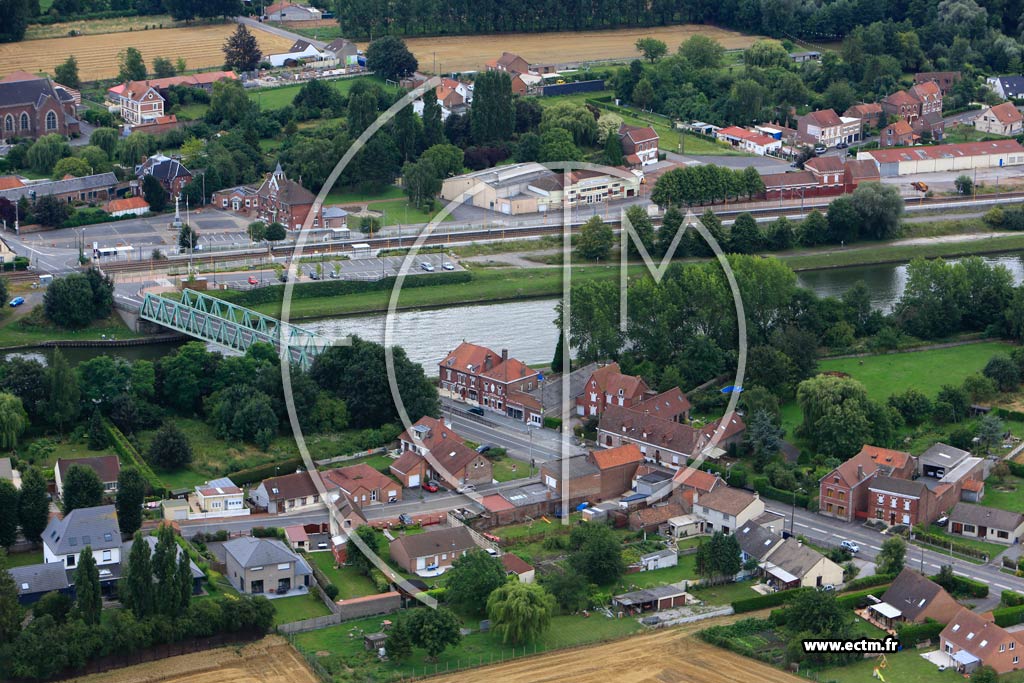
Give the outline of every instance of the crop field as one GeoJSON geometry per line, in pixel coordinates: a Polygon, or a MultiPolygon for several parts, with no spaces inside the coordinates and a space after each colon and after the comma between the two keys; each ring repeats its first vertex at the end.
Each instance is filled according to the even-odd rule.
{"type": "MultiPolygon", "coordinates": [[[[224,62],[223,44],[235,28],[233,24],[128,32],[111,35],[88,35],[0,44],[0,76],[19,70],[52,73],[55,66],[71,54],[75,55],[79,65],[80,76],[84,81],[114,78],[118,72],[118,53],[128,47],[137,47],[148,65],[158,56],[176,59],[179,55],[184,57],[190,69],[220,67],[224,62]]],[[[261,31],[254,31],[263,53],[285,51],[293,41],[261,31]]]]}
{"type": "MultiPolygon", "coordinates": [[[[639,38],[653,37],[665,42],[673,53],[680,43],[698,33],[717,40],[727,49],[743,49],[752,44],[756,37],[709,26],[685,24],[676,26],[577,32],[510,34],[405,38],[407,45],[419,61],[421,70],[434,71],[435,56],[437,73],[483,70],[486,61],[499,57],[503,51],[516,52],[530,63],[609,60],[618,59],[629,60],[640,57],[634,45],[639,38]]],[[[365,49],[366,44],[360,44],[360,48],[365,49]]]]}
{"type": "Polygon", "coordinates": [[[168,658],[154,662],[127,667],[89,676],[72,679],[75,683],[222,683],[227,680],[236,683],[320,683],[318,678],[309,668],[298,653],[281,636],[269,636],[261,640],[242,647],[227,647],[168,658]]]}

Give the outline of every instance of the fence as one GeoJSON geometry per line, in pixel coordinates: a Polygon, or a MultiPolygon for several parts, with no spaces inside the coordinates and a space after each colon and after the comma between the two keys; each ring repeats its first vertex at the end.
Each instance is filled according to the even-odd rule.
{"type": "Polygon", "coordinates": [[[340,614],[333,614],[322,616],[279,625],[277,627],[278,632],[286,635],[291,634],[301,633],[337,625],[342,622],[342,618],[340,614]]]}

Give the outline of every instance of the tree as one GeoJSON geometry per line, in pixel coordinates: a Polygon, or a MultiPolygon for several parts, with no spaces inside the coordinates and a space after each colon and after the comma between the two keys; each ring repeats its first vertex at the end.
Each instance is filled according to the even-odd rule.
{"type": "Polygon", "coordinates": [[[605,163],[611,166],[622,166],[625,162],[622,149],[622,144],[617,134],[609,134],[606,139],[605,143],[604,152],[605,163]]]}
{"type": "Polygon", "coordinates": [[[462,173],[464,161],[464,154],[462,150],[451,144],[444,143],[433,145],[427,148],[420,156],[420,161],[427,161],[434,165],[439,175],[443,178],[454,176],[462,173]]]}
{"type": "Polygon", "coordinates": [[[188,606],[182,604],[180,586],[178,578],[178,554],[180,549],[176,542],[173,528],[168,524],[164,524],[159,527],[157,542],[152,554],[151,560],[153,576],[158,586],[154,591],[154,609],[157,614],[168,616],[175,615],[188,606]]]}
{"type": "Polygon", "coordinates": [[[142,525],[142,508],[145,501],[146,481],[138,470],[134,467],[126,466],[120,470],[118,477],[118,487],[115,502],[119,525],[122,535],[133,535],[142,525]]]}
{"type": "Polygon", "coordinates": [[[266,239],[266,234],[267,224],[262,221],[258,220],[249,224],[247,228],[247,232],[253,242],[259,242],[266,239]]]}
{"type": "Polygon", "coordinates": [[[239,24],[235,31],[227,40],[222,48],[225,55],[225,67],[241,72],[247,72],[255,70],[262,59],[262,53],[255,37],[244,24],[239,24]]]}
{"type": "Polygon", "coordinates": [[[578,574],[592,583],[600,585],[608,585],[618,580],[625,571],[625,563],[622,556],[620,543],[608,525],[598,523],[581,525],[574,528],[570,534],[569,545],[571,551],[568,557],[569,566],[578,574]]]}
{"type": "Polygon", "coordinates": [[[287,235],[287,230],[285,226],[278,222],[271,222],[266,229],[265,238],[267,241],[274,242],[281,241],[285,239],[287,235]]]}
{"type": "Polygon", "coordinates": [[[563,613],[574,613],[587,607],[590,603],[590,598],[592,587],[586,579],[569,568],[558,571],[552,571],[541,575],[540,582],[554,598],[557,604],[563,613]]]}
{"type": "Polygon", "coordinates": [[[581,156],[580,151],[573,142],[571,132],[556,128],[544,132],[541,136],[541,143],[539,157],[539,161],[543,163],[578,160],[581,156]]]}
{"type": "Polygon", "coordinates": [[[92,169],[89,164],[85,159],[74,157],[65,157],[57,162],[54,167],[51,177],[56,180],[62,179],[69,175],[73,177],[82,177],[92,174],[92,169]]]}
{"type": "Polygon", "coordinates": [[[142,57],[141,53],[137,48],[129,47],[125,50],[118,53],[118,59],[119,71],[118,78],[121,82],[146,80],[147,75],[147,69],[142,57]]]}
{"type": "Polygon", "coordinates": [[[101,619],[102,605],[102,598],[98,567],[90,545],[86,545],[78,557],[78,565],[74,577],[76,601],[76,614],[87,624],[98,625],[101,619]]]}
{"type": "MultiPolygon", "coordinates": [[[[985,448],[986,452],[991,452],[993,446],[1002,442],[1003,437],[1006,432],[1005,424],[998,416],[992,413],[988,413],[982,417],[979,423],[977,436],[981,446],[985,448]]],[[[999,464],[1005,464],[1003,460],[999,464]]]]}
{"type": "MultiPolygon", "coordinates": [[[[783,432],[777,423],[776,418],[772,413],[762,409],[752,413],[747,423],[744,439],[756,459],[756,463],[764,464],[767,459],[772,457],[779,453],[782,444],[783,432]]],[[[759,469],[755,463],[755,468],[759,469]]]]}
{"type": "Polygon", "coordinates": [[[686,59],[690,66],[696,69],[716,69],[720,67],[724,58],[725,50],[718,42],[701,34],[695,34],[681,44],[678,49],[678,54],[686,59]]]}
{"type": "Polygon", "coordinates": [[[845,633],[849,624],[849,613],[838,604],[834,594],[826,591],[805,590],[799,592],[788,604],[786,608],[786,614],[788,622],[798,626],[802,630],[809,631],[814,634],[826,634],[830,637],[840,637],[831,635],[845,633]]]}
{"type": "Polygon", "coordinates": [[[433,146],[445,143],[444,125],[441,108],[436,97],[436,92],[433,88],[423,94],[424,107],[423,112],[423,142],[425,147],[429,148],[433,146]]]}
{"type": "Polygon", "coordinates": [[[755,220],[751,214],[744,212],[737,217],[730,232],[728,250],[733,253],[750,254],[755,253],[763,248],[764,238],[755,220]]]}
{"type": "Polygon", "coordinates": [[[637,39],[635,45],[636,49],[641,52],[645,59],[653,63],[664,56],[668,50],[667,46],[663,41],[649,37],[637,39]]]}
{"type": "Polygon", "coordinates": [[[473,141],[479,145],[507,139],[509,135],[515,128],[515,110],[509,73],[497,71],[488,71],[479,75],[474,85],[473,107],[470,122],[473,141]]]}
{"type": "Polygon", "coordinates": [[[116,152],[119,139],[118,131],[112,128],[98,128],[90,135],[89,144],[100,148],[107,154],[108,158],[113,158],[116,152]]]}
{"type": "Polygon", "coordinates": [[[846,459],[858,451],[864,443],[871,442],[873,434],[872,427],[868,419],[868,403],[867,392],[861,383],[851,378],[821,375],[801,382],[797,390],[797,400],[803,410],[804,420],[798,430],[818,452],[831,457],[846,459]]]}
{"type": "Polygon", "coordinates": [[[385,79],[398,80],[407,76],[417,70],[419,65],[417,60],[408,49],[404,41],[396,36],[388,35],[372,41],[367,48],[366,53],[367,68],[385,79]]]}
{"type": "Polygon", "coordinates": [[[63,482],[62,509],[65,516],[75,509],[94,507],[101,505],[103,501],[104,485],[95,471],[89,467],[78,465],[72,465],[68,470],[63,482]]]}
{"type": "Polygon", "coordinates": [[[915,425],[920,424],[930,416],[932,411],[932,401],[925,395],[916,389],[910,388],[900,394],[894,394],[889,397],[888,404],[898,411],[907,425],[915,425]]]}
{"type": "Polygon", "coordinates": [[[798,241],[803,246],[816,246],[822,244],[827,240],[828,230],[828,224],[825,216],[815,209],[810,212],[800,225],[798,241]]]}
{"type": "MultiPolygon", "coordinates": [[[[59,349],[55,349],[48,368],[47,375],[49,391],[48,409],[50,422],[62,433],[65,426],[72,423],[78,417],[80,393],[76,374],[59,349]]],[[[55,281],[47,288],[47,297],[56,283],[76,276],[69,276],[55,281]]],[[[44,305],[46,300],[44,296],[44,305]]]]}
{"type": "Polygon", "coordinates": [[[79,89],[82,85],[79,77],[78,64],[74,54],[68,56],[66,60],[55,67],[54,80],[58,83],[74,89],[79,89]]]}
{"type": "Polygon", "coordinates": [[[411,204],[416,207],[421,207],[432,201],[435,195],[441,191],[442,181],[434,164],[427,160],[420,159],[416,162],[407,162],[402,168],[403,188],[411,204]]]}
{"type": "Polygon", "coordinates": [[[109,438],[102,416],[98,407],[95,407],[89,421],[88,436],[87,445],[90,450],[104,450],[109,444],[109,438]]]}
{"type": "Polygon", "coordinates": [[[387,635],[386,646],[386,652],[389,659],[397,662],[401,662],[408,658],[412,653],[412,637],[408,620],[405,616],[399,616],[394,622],[387,635]]]}
{"type": "Polygon", "coordinates": [[[856,188],[851,198],[860,219],[860,234],[870,239],[889,239],[898,235],[901,228],[901,220],[904,209],[904,202],[898,188],[892,185],[883,183],[863,183],[856,188]]]}
{"type": "Polygon", "coordinates": [[[18,590],[13,577],[8,571],[9,564],[6,551],[0,550],[0,645],[5,645],[14,641],[20,633],[24,612],[18,600],[18,590]]]}
{"type": "Polygon", "coordinates": [[[38,544],[49,520],[49,496],[47,492],[46,480],[38,468],[31,466],[22,472],[22,487],[19,493],[18,506],[18,518],[22,533],[26,540],[34,544],[38,544]]]}
{"type": "Polygon", "coordinates": [[[884,541],[876,560],[876,573],[883,575],[891,575],[895,576],[901,572],[905,565],[906,545],[905,541],[899,536],[894,536],[884,541]]]}
{"type": "Polygon", "coordinates": [[[50,591],[44,595],[34,604],[32,609],[33,617],[38,619],[44,616],[49,616],[56,624],[65,624],[73,606],[73,601],[67,594],[56,591],[50,591]]]}
{"type": "Polygon", "coordinates": [[[971,673],[970,677],[971,683],[997,683],[999,676],[997,671],[991,666],[983,665],[971,673]]]}
{"type": "MultiPolygon", "coordinates": [[[[371,559],[364,554],[362,549],[350,538],[347,544],[347,564],[365,576],[369,576],[374,566],[371,559]]],[[[366,525],[357,528],[356,534],[365,544],[373,555],[380,555],[382,544],[382,537],[372,526],[366,525]]]]}
{"type": "Polygon", "coordinates": [[[501,635],[503,643],[518,644],[535,641],[548,629],[555,606],[555,599],[540,585],[535,583],[527,584],[516,581],[503,584],[491,593],[486,604],[488,616],[495,631],[501,635]]]}
{"type": "Polygon", "coordinates": [[[70,213],[68,205],[52,195],[46,195],[37,199],[33,207],[33,214],[37,222],[43,225],[51,227],[59,227],[69,217],[70,213]]]}
{"type": "Polygon", "coordinates": [[[142,619],[152,614],[154,606],[154,591],[152,562],[150,546],[141,531],[136,531],[126,563],[124,564],[123,575],[118,588],[119,597],[125,608],[131,610],[137,619],[142,619]]]}
{"type": "Polygon", "coordinates": [[[168,202],[168,194],[158,179],[154,176],[150,174],[146,174],[142,183],[143,197],[150,206],[150,209],[155,212],[160,212],[166,209],[168,202]]]}
{"type": "Polygon", "coordinates": [[[23,406],[22,400],[18,397],[9,393],[0,393],[0,449],[10,450],[15,448],[19,438],[29,424],[28,416],[23,406]]]}
{"type": "Polygon", "coordinates": [[[1020,370],[1016,363],[1008,356],[1004,354],[1000,354],[992,357],[987,363],[983,370],[983,375],[995,381],[999,391],[1004,392],[1008,392],[1015,391],[1021,383],[1021,375],[1020,370]]]}
{"type": "Polygon", "coordinates": [[[170,471],[181,469],[191,461],[193,456],[192,448],[186,435],[172,421],[165,421],[156,433],[147,453],[147,460],[163,470],[170,471]]]}
{"type": "Polygon", "coordinates": [[[178,241],[179,248],[184,249],[193,250],[198,243],[199,239],[199,233],[189,224],[185,222],[179,230],[178,241]]]}
{"type": "Polygon", "coordinates": [[[955,179],[954,184],[958,194],[969,195],[973,193],[974,185],[972,177],[965,174],[962,174],[955,179]]]}
{"type": "Polygon", "coordinates": [[[0,546],[7,548],[14,544],[17,539],[17,535],[19,519],[18,513],[19,505],[19,492],[10,480],[0,479],[0,546]]]}
{"type": "Polygon", "coordinates": [[[735,536],[728,536],[716,531],[710,538],[701,543],[698,549],[696,560],[698,573],[703,577],[714,580],[719,580],[733,576],[740,571],[741,567],[739,546],[735,536]]]}
{"type": "Polygon", "coordinates": [[[194,582],[191,569],[191,563],[188,554],[177,547],[177,563],[174,580],[174,589],[177,599],[177,609],[175,614],[185,613],[188,610],[194,590],[194,582]]]}
{"type": "Polygon", "coordinates": [[[647,110],[654,101],[656,96],[654,88],[650,80],[645,76],[634,86],[632,94],[632,102],[641,109],[647,110]]]}
{"type": "Polygon", "coordinates": [[[834,81],[828,85],[822,96],[823,103],[823,108],[827,108],[832,109],[837,112],[844,112],[857,101],[856,91],[847,81],[834,81]]]}
{"type": "Polygon", "coordinates": [[[446,600],[455,608],[473,613],[481,613],[488,609],[488,596],[496,589],[506,583],[506,573],[500,561],[482,550],[474,550],[456,559],[447,573],[446,590],[446,600]]]}
{"type": "MultiPolygon", "coordinates": [[[[234,126],[256,115],[257,104],[251,100],[245,89],[238,80],[231,80],[223,79],[213,84],[213,89],[210,99],[210,107],[205,116],[207,122],[229,127],[234,126]]],[[[227,176],[232,174],[226,169],[221,175],[227,176]]],[[[250,140],[247,144],[255,145],[255,141],[250,140]]],[[[207,169],[208,174],[212,169],[207,169]]]]}
{"type": "Polygon", "coordinates": [[[425,649],[427,653],[429,661],[434,661],[449,646],[457,645],[461,641],[460,625],[459,620],[451,610],[442,607],[437,609],[419,608],[411,611],[408,615],[411,639],[414,644],[425,649]]]}
{"type": "Polygon", "coordinates": [[[631,258],[640,258],[640,251],[636,242],[642,243],[649,255],[654,254],[654,233],[653,224],[644,207],[634,205],[628,208],[625,215],[633,229],[634,234],[629,235],[627,240],[628,252],[631,258]]]}
{"type": "Polygon", "coordinates": [[[595,215],[589,219],[581,228],[576,240],[576,252],[582,258],[588,260],[607,260],[614,242],[614,234],[611,227],[603,221],[600,217],[595,215]]]}
{"type": "Polygon", "coordinates": [[[175,76],[177,73],[175,65],[170,59],[158,56],[154,58],[152,65],[153,71],[153,75],[157,78],[166,78],[175,76]]]}

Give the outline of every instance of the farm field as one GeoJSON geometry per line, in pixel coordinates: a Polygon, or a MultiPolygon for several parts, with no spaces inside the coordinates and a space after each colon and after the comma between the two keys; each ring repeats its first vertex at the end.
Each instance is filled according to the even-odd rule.
{"type": "Polygon", "coordinates": [[[147,30],[151,27],[155,28],[167,28],[184,27],[186,22],[176,22],[168,14],[161,15],[147,15],[131,17],[116,17],[105,19],[93,19],[61,22],[53,24],[31,24],[27,29],[24,40],[33,40],[55,38],[68,36],[71,31],[75,31],[80,35],[103,34],[147,30]]]}
{"type": "Polygon", "coordinates": [[[70,679],[76,683],[221,683],[226,680],[235,683],[319,683],[319,678],[311,671],[302,658],[282,637],[274,635],[241,647],[227,647],[167,658],[154,662],[127,667],[99,674],[70,679]]]}
{"type": "MultiPolygon", "coordinates": [[[[233,23],[175,29],[161,29],[123,33],[116,35],[89,35],[0,44],[0,76],[19,70],[52,73],[55,65],[72,53],[77,57],[80,75],[84,81],[114,78],[118,72],[118,52],[128,47],[137,47],[148,65],[155,57],[162,56],[174,59],[179,55],[184,56],[190,69],[220,67],[224,60],[222,45],[234,29],[233,23]]],[[[291,44],[291,40],[256,30],[255,35],[264,53],[286,50],[291,44]]]]}
{"type": "Polygon", "coordinates": [[[740,680],[749,683],[794,683],[803,680],[762,662],[752,660],[705,643],[692,634],[710,625],[729,623],[750,614],[706,621],[629,638],[606,644],[522,659],[436,678],[437,683],[475,683],[482,680],[492,680],[504,683],[534,683],[605,680],[638,683],[645,681],[659,681],[663,683],[681,683],[693,681],[704,683],[733,683],[740,680]]]}
{"type": "MultiPolygon", "coordinates": [[[[633,59],[640,55],[635,48],[636,39],[651,36],[665,42],[673,53],[680,43],[693,35],[700,33],[719,42],[727,49],[744,49],[753,43],[756,37],[711,26],[686,24],[676,26],[577,32],[510,34],[405,38],[407,45],[419,61],[422,71],[433,71],[435,55],[437,71],[441,73],[483,70],[486,61],[499,57],[502,51],[515,52],[531,63],[633,59]]],[[[359,47],[365,50],[367,44],[361,43],[359,47]]]]}

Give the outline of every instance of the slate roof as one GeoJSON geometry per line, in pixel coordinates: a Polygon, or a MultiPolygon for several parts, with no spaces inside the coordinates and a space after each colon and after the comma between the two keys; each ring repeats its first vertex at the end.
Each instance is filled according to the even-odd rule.
{"type": "Polygon", "coordinates": [[[882,597],[883,601],[899,609],[903,617],[910,621],[915,621],[918,615],[926,609],[934,598],[944,592],[943,588],[926,577],[908,568],[904,568],[896,578],[882,597]]]}
{"type": "Polygon", "coordinates": [[[52,591],[67,590],[71,585],[62,562],[51,562],[10,568],[8,572],[12,576],[19,596],[42,594],[52,591]]]}
{"type": "Polygon", "coordinates": [[[62,481],[65,481],[69,470],[74,466],[80,466],[92,469],[103,483],[116,482],[120,471],[119,458],[115,455],[109,455],[74,459],[58,459],[56,467],[60,474],[62,481]]]}
{"type": "Polygon", "coordinates": [[[23,186],[0,191],[0,197],[15,201],[24,196],[29,198],[50,195],[114,188],[118,182],[116,176],[111,172],[39,183],[33,183],[23,186]]]}
{"type": "Polygon", "coordinates": [[[947,471],[955,466],[970,456],[969,452],[940,442],[936,442],[923,453],[919,457],[919,463],[922,467],[927,465],[944,467],[947,471]]]}
{"type": "Polygon", "coordinates": [[[40,101],[48,97],[59,99],[59,95],[54,85],[48,78],[33,77],[19,80],[8,80],[0,81],[0,106],[6,107],[20,105],[28,105],[38,108],[40,101]]]}
{"type": "Polygon", "coordinates": [[[122,543],[115,508],[112,504],[94,507],[76,509],[61,519],[52,518],[43,533],[43,541],[54,555],[79,554],[86,545],[91,546],[94,551],[121,547],[122,543]]]}
{"type": "Polygon", "coordinates": [[[957,522],[1010,531],[1014,530],[1024,522],[1024,514],[963,502],[957,502],[949,516],[951,522],[957,522]]]}
{"type": "Polygon", "coordinates": [[[457,526],[406,536],[400,537],[391,542],[391,546],[397,544],[405,549],[407,556],[412,559],[442,552],[469,550],[477,547],[474,539],[469,529],[463,526],[457,526]]]}
{"type": "Polygon", "coordinates": [[[869,490],[889,493],[911,497],[922,498],[927,488],[924,483],[918,480],[915,481],[895,478],[886,476],[876,476],[869,485],[869,490]]]}
{"type": "Polygon", "coordinates": [[[569,480],[597,474],[601,471],[595,463],[586,455],[580,454],[562,460],[558,460],[545,463],[542,467],[546,470],[555,473],[556,478],[561,478],[563,469],[563,464],[567,471],[567,477],[569,480]]]}
{"type": "Polygon", "coordinates": [[[1005,96],[1012,99],[1020,97],[1024,92],[1024,76],[1000,76],[998,79],[1005,96]]]}
{"type": "Polygon", "coordinates": [[[797,577],[802,579],[804,575],[823,559],[827,559],[820,553],[802,543],[794,537],[790,537],[777,546],[768,556],[767,562],[776,566],[797,577]]]}
{"type": "Polygon", "coordinates": [[[758,560],[763,560],[774,547],[783,540],[781,536],[770,532],[762,526],[753,522],[749,522],[735,532],[735,536],[741,549],[745,554],[758,560]]]}
{"type": "Polygon", "coordinates": [[[246,569],[254,567],[287,563],[295,563],[297,573],[301,573],[300,566],[305,564],[301,557],[289,550],[280,540],[263,538],[247,537],[240,537],[225,542],[223,546],[226,553],[230,555],[237,561],[239,565],[246,569]]]}

